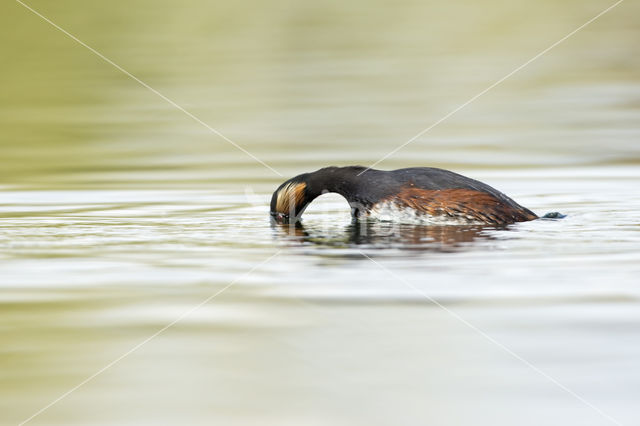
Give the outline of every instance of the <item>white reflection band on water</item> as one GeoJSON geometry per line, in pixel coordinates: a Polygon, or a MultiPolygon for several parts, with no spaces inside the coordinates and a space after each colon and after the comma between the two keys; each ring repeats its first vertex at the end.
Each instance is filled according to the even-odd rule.
{"type": "Polygon", "coordinates": [[[566,40],[599,18],[623,2],[625,0],[620,0],[605,9],[560,39],[525,62],[492,84],[447,114],[399,146],[388,153],[380,159],[369,166],[357,175],[359,176],[388,158],[429,131],[443,122],[453,115],[467,106],[483,95],[503,82],[566,40]]]}
{"type": "Polygon", "coordinates": [[[181,314],[174,320],[161,328],[119,356],[55,399],[18,424],[21,426],[29,422],[42,413],[56,404],[81,387],[93,379],[106,371],[125,358],[130,355],[153,339],[184,319],[240,281],[250,275],[259,268],[272,260],[283,251],[280,249],[266,259],[256,265],[249,270],[226,285],[219,290],[181,314]]]}
{"type": "Polygon", "coordinates": [[[93,48],[46,17],[22,1],[18,0],[15,1],[24,7],[82,46],[86,48],[97,56],[164,100],[177,109],[181,111],[192,119],[229,143],[280,177],[284,177],[281,173],[250,152],[192,113],[140,79],[104,55],[93,48]]]}
{"type": "Polygon", "coordinates": [[[614,424],[622,426],[620,422],[557,380],[500,342],[458,314],[442,304],[435,299],[388,268],[375,260],[359,249],[359,253],[370,261],[406,286],[413,290],[477,333],[534,371],[550,381],[561,389],[569,394],[614,424]]]}

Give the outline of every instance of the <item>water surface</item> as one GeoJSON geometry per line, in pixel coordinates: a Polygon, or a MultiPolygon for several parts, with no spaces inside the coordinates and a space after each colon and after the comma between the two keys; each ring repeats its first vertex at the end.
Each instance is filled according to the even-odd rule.
{"type": "Polygon", "coordinates": [[[425,227],[351,223],[347,203],[335,195],[323,196],[306,211],[303,228],[272,227],[267,206],[272,191],[287,177],[328,165],[371,164],[610,5],[599,1],[484,3],[289,2],[183,3],[136,1],[90,4],[69,0],[52,3],[33,1],[30,5],[275,168],[278,176],[14,2],[0,5],[3,62],[0,97],[0,336],[0,424],[213,424],[249,425],[528,424],[631,425],[640,422],[640,285],[640,98],[638,5],[628,0],[379,165],[383,168],[426,166],[450,168],[498,188],[540,215],[553,210],[568,214],[564,220],[541,220],[502,227],[425,227]]]}

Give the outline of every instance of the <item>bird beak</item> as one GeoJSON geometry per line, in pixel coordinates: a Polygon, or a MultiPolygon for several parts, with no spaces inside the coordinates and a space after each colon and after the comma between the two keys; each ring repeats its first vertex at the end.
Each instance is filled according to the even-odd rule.
{"type": "Polygon", "coordinates": [[[289,223],[289,216],[285,214],[278,212],[273,212],[272,211],[271,216],[274,221],[279,224],[284,224],[289,223]]]}

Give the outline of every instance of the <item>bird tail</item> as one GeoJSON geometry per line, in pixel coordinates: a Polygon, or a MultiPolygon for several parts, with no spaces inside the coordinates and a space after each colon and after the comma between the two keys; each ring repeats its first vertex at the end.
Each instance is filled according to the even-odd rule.
{"type": "Polygon", "coordinates": [[[541,217],[541,218],[546,219],[561,219],[566,217],[568,215],[563,214],[559,212],[550,212],[541,217]]]}

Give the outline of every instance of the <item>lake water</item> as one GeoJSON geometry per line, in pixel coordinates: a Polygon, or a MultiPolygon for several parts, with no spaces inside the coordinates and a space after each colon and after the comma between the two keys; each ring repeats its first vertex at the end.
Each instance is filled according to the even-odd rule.
{"type": "Polygon", "coordinates": [[[271,193],[285,178],[329,165],[372,164],[614,3],[597,1],[537,2],[337,2],[154,2],[140,0],[99,3],[34,1],[27,4],[274,168],[281,177],[15,2],[0,5],[2,44],[0,126],[0,424],[85,425],[89,424],[362,425],[596,425],[640,423],[640,49],[640,6],[627,0],[379,164],[382,169],[425,165],[451,169],[492,185],[540,215],[554,210],[568,215],[565,219],[528,221],[504,228],[351,224],[347,203],[336,195],[324,195],[308,208],[301,228],[271,227],[267,211],[271,193]]]}

